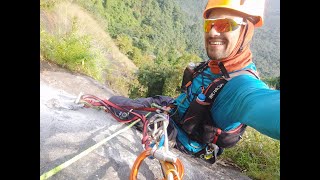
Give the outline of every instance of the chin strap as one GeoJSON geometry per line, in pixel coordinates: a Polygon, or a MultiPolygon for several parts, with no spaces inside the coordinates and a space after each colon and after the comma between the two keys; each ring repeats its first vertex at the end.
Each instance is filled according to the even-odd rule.
{"type": "Polygon", "coordinates": [[[243,19],[246,21],[245,30],[243,31],[245,31],[243,35],[243,40],[237,53],[237,54],[240,53],[241,53],[241,50],[242,52],[244,46],[243,46],[245,39],[246,36],[248,31],[248,23],[247,25],[248,21],[247,19],[243,19]]]}
{"type": "Polygon", "coordinates": [[[218,64],[219,67],[222,73],[225,78],[230,78],[229,74],[226,69],[222,62],[220,61],[218,64]]]}

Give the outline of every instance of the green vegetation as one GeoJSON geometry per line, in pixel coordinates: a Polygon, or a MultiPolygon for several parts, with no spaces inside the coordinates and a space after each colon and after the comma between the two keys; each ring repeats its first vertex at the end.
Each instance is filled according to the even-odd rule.
{"type": "Polygon", "coordinates": [[[148,97],[156,95],[163,94],[173,97],[177,95],[180,91],[180,86],[181,84],[183,71],[189,62],[193,61],[194,62],[200,62],[201,60],[199,57],[193,54],[185,54],[183,56],[173,60],[170,62],[166,60],[159,61],[159,60],[152,63],[146,64],[141,67],[137,74],[138,79],[140,83],[147,90],[142,94],[140,90],[141,95],[136,89],[132,89],[131,94],[130,94],[132,98],[141,97],[148,97]]]}
{"type": "Polygon", "coordinates": [[[221,157],[226,159],[230,159],[238,165],[242,170],[246,174],[253,179],[266,180],[273,179],[271,180],[280,179],[280,141],[272,139],[267,136],[263,135],[254,129],[249,126],[243,135],[243,139],[235,146],[231,148],[225,149],[225,150],[221,157]]]}
{"type": "Polygon", "coordinates": [[[102,82],[103,78],[102,75],[103,71],[106,66],[106,62],[100,52],[90,49],[90,36],[80,36],[77,32],[77,23],[75,18],[72,25],[71,31],[64,34],[51,35],[42,29],[40,32],[40,49],[44,59],[50,60],[63,67],[70,70],[86,74],[102,82]]]}
{"type": "Polygon", "coordinates": [[[40,8],[48,10],[51,10],[57,3],[61,2],[61,0],[40,0],[40,8]]]}
{"type": "Polygon", "coordinates": [[[261,79],[267,84],[268,84],[268,86],[274,89],[276,89],[280,90],[280,76],[278,77],[274,77],[261,79]]]}
{"type": "MultiPolygon", "coordinates": [[[[64,32],[49,33],[47,29],[41,26],[40,41],[41,56],[46,60],[52,61],[70,70],[83,73],[109,85],[113,89],[123,95],[127,95],[132,98],[152,96],[158,94],[174,97],[179,93],[177,89],[181,83],[183,71],[189,62],[198,62],[207,58],[203,46],[203,40],[201,16],[206,0],[200,0],[196,3],[190,0],[85,0],[77,0],[72,2],[80,5],[92,14],[94,18],[102,24],[105,31],[110,34],[120,51],[134,63],[139,69],[132,74],[127,65],[121,65],[118,59],[110,58],[94,45],[97,38],[79,31],[79,25],[77,19],[73,19],[71,29],[64,32]]],[[[243,139],[234,147],[226,150],[222,158],[229,159],[242,168],[247,175],[254,179],[279,179],[280,171],[279,161],[280,157],[280,142],[269,138],[248,127],[243,139]]],[[[279,62],[279,26],[267,26],[256,31],[252,45],[253,58],[264,82],[276,89],[280,89],[279,62]]],[[[40,0],[40,6],[41,10],[50,10],[59,2],[63,2],[63,0],[50,1],[46,0],[40,0]]],[[[274,22],[278,20],[278,14],[272,14],[268,17],[274,22]]],[[[104,47],[113,54],[115,50],[109,47],[104,47]]],[[[272,21],[266,20],[266,25],[272,21]]]]}
{"type": "Polygon", "coordinates": [[[172,77],[179,73],[180,75],[189,61],[197,62],[203,59],[196,53],[203,52],[195,38],[200,36],[201,30],[195,27],[200,27],[201,21],[196,26],[194,23],[188,24],[188,18],[174,1],[154,0],[128,0],[120,1],[116,0],[100,1],[94,1],[91,4],[83,0],[78,0],[86,9],[91,11],[96,8],[97,9],[95,13],[99,13],[107,19],[108,23],[108,33],[113,37],[121,52],[129,57],[140,69],[137,73],[138,81],[131,85],[129,96],[132,98],[137,97],[144,97],[157,94],[169,95],[174,96],[178,94],[176,90],[178,79],[172,77]],[[182,59],[181,57],[194,58],[192,59],[182,59]],[[104,6],[104,12],[100,9],[104,6]],[[174,79],[174,82],[169,81],[174,79]],[[170,87],[167,82],[170,82],[170,87]]]}

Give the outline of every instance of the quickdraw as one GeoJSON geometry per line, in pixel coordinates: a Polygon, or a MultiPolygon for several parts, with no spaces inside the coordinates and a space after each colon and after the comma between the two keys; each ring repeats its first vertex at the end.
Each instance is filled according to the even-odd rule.
{"type": "Polygon", "coordinates": [[[143,124],[142,136],[142,144],[144,144],[144,151],[138,156],[133,165],[132,169],[130,173],[130,180],[136,180],[138,175],[139,168],[143,160],[147,157],[149,157],[153,159],[157,159],[160,163],[163,172],[164,180],[182,180],[184,173],[184,167],[182,163],[173,153],[169,151],[169,143],[167,131],[167,128],[169,124],[169,117],[168,112],[170,108],[168,107],[161,107],[156,104],[152,104],[152,108],[137,108],[131,107],[119,106],[107,100],[104,100],[92,95],[87,94],[85,95],[80,94],[78,100],[77,98],[76,103],[83,103],[87,108],[91,107],[103,109],[108,113],[110,113],[117,121],[125,123],[131,122],[136,120],[140,118],[143,124]],[[146,116],[135,112],[135,110],[154,112],[156,113],[153,116],[147,120],[146,116]],[[120,114],[115,113],[115,109],[121,112],[120,114]],[[132,118],[128,118],[129,114],[134,115],[132,118]]]}

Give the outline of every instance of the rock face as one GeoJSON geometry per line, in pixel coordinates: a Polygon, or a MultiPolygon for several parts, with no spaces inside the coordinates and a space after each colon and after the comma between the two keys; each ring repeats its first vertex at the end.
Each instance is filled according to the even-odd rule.
{"type": "MultiPolygon", "coordinates": [[[[88,180],[99,179],[125,180],[129,179],[130,172],[134,162],[143,149],[141,142],[142,134],[133,128],[127,130],[109,140],[77,160],[73,159],[84,151],[127,126],[117,121],[104,111],[91,108],[85,108],[74,103],[74,101],[79,93],[91,94],[101,98],[108,98],[115,93],[92,79],[88,77],[77,74],[73,74],[67,71],[46,63],[41,65],[40,81],[40,175],[41,175],[62,164],[71,160],[75,160],[70,165],[62,169],[48,179],[88,180]]],[[[182,162],[184,166],[184,180],[203,179],[250,179],[242,174],[234,168],[228,166],[224,166],[220,161],[213,165],[205,164],[201,160],[193,158],[174,149],[170,149],[182,162]]],[[[159,179],[163,179],[161,168],[159,162],[155,159],[146,158],[141,165],[139,170],[138,179],[144,179],[148,180],[159,179]]]]}

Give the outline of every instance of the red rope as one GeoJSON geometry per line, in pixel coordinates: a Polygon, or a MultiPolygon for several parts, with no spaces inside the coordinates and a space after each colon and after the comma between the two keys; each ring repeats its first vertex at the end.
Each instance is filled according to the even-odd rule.
{"type": "MultiPolygon", "coordinates": [[[[142,140],[142,144],[144,144],[146,149],[148,147],[150,143],[147,133],[147,128],[148,122],[145,116],[129,110],[128,108],[136,110],[150,111],[154,111],[157,109],[155,108],[135,108],[128,106],[119,106],[105,99],[101,99],[93,95],[86,94],[82,96],[81,99],[93,106],[102,106],[106,108],[108,110],[105,112],[109,112],[117,121],[124,123],[132,122],[138,119],[141,119],[143,126],[143,130],[142,132],[143,136],[142,140]],[[111,108],[111,107],[124,112],[129,112],[134,115],[134,117],[130,119],[126,120],[123,120],[119,118],[111,108]]],[[[90,106],[86,106],[84,107],[88,107],[90,106]]]]}

